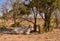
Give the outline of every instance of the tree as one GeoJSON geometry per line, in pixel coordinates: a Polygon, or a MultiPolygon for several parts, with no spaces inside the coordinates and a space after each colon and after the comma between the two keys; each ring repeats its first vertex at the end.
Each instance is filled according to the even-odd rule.
{"type": "Polygon", "coordinates": [[[36,31],[36,19],[37,19],[37,14],[38,14],[38,12],[39,12],[40,15],[41,15],[40,13],[43,12],[45,16],[44,16],[45,18],[42,17],[45,22],[44,24],[44,28],[46,32],[48,30],[48,31],[50,30],[49,28],[50,28],[50,17],[51,17],[52,12],[55,10],[56,7],[55,4],[54,4],[56,0],[32,0],[32,1],[30,1],[26,6],[28,6],[28,8],[32,8],[32,10],[34,15],[34,31],[36,31]],[[36,11],[34,11],[34,9],[33,9],[34,7],[36,8],[36,11]],[[39,11],[37,12],[37,11],[39,11]]]}
{"type": "Polygon", "coordinates": [[[30,10],[31,8],[34,15],[34,32],[38,31],[37,30],[37,23],[36,25],[37,21],[37,16],[40,6],[40,0],[26,0],[28,1],[27,5],[25,2],[25,4],[30,10]]]}
{"type": "Polygon", "coordinates": [[[50,18],[52,13],[55,9],[56,7],[54,3],[55,2],[57,1],[55,0],[44,0],[46,1],[42,0],[40,1],[43,3],[42,6],[43,7],[45,11],[44,10],[45,16],[45,21],[44,19],[45,22],[44,27],[46,32],[48,30],[49,32],[50,28],[49,30],[50,26],[50,18]]]}
{"type": "Polygon", "coordinates": [[[4,26],[6,27],[6,22],[8,19],[8,10],[7,6],[8,4],[7,3],[3,3],[1,7],[1,11],[3,14],[3,16],[2,17],[4,26]]]}
{"type": "Polygon", "coordinates": [[[17,0],[9,0],[10,2],[11,8],[13,8],[9,11],[13,16],[12,15],[15,26],[17,26],[16,23],[17,18],[19,17],[20,11],[20,3],[19,2],[21,1],[17,0]]]}
{"type": "Polygon", "coordinates": [[[56,0],[55,4],[56,3],[56,6],[57,6],[56,11],[55,11],[55,17],[56,17],[56,28],[59,28],[59,21],[58,21],[59,19],[58,19],[59,16],[58,16],[60,14],[58,13],[60,9],[60,0],[56,0]],[[57,12],[58,11],[58,12],[57,12]],[[58,13],[58,14],[57,13],[58,13]]]}
{"type": "Polygon", "coordinates": [[[12,12],[14,23],[15,25],[16,23],[16,19],[23,18],[21,19],[24,19],[30,22],[30,21],[24,18],[21,17],[25,16],[23,15],[29,15],[30,12],[28,8],[22,3],[21,4],[19,0],[15,0],[15,2],[14,2],[11,0],[10,1],[12,8],[13,9],[9,12],[12,12]]]}

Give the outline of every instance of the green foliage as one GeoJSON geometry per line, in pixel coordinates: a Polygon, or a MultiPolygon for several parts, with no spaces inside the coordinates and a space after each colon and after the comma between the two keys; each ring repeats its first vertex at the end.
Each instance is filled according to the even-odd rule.
{"type": "Polygon", "coordinates": [[[15,22],[17,23],[11,25],[11,27],[20,27],[20,23],[19,22],[15,22]]]}
{"type": "Polygon", "coordinates": [[[11,27],[23,27],[25,25],[21,25],[19,22],[15,22],[17,23],[11,25],[11,27]]]}
{"type": "MultiPolygon", "coordinates": [[[[15,0],[18,2],[15,2],[12,4],[12,8],[14,8],[10,11],[14,12],[12,14],[13,16],[14,24],[10,25],[13,27],[21,27],[22,25],[18,22],[16,22],[16,19],[20,18],[25,15],[27,14],[28,15],[32,13],[30,13],[31,11],[31,7],[33,10],[33,7],[36,7],[37,12],[36,10],[36,15],[38,14],[37,10],[38,11],[40,12],[38,13],[43,12],[45,15],[45,20],[44,21],[46,22],[46,26],[49,24],[51,15],[53,11],[56,7],[60,8],[60,1],[59,0],[55,1],[57,0],[33,0],[29,2],[31,3],[27,4],[19,3],[19,1],[15,0]]],[[[6,13],[5,15],[4,13],[3,18],[6,19],[8,18],[6,13]]],[[[34,10],[33,11],[32,9],[33,13],[35,13],[34,10]]],[[[36,20],[35,18],[34,22],[36,20]]],[[[37,19],[37,16],[35,16],[36,17],[37,19]]],[[[9,13],[10,13],[10,12],[9,11],[9,13]]]]}
{"type": "Polygon", "coordinates": [[[2,18],[6,20],[8,20],[8,15],[10,14],[6,13],[3,13],[3,14],[2,18]]]}
{"type": "Polygon", "coordinates": [[[60,9],[60,0],[57,0],[56,3],[58,8],[60,9]]]}
{"type": "Polygon", "coordinates": [[[6,26],[2,23],[1,25],[0,23],[0,28],[6,28],[6,26]]]}

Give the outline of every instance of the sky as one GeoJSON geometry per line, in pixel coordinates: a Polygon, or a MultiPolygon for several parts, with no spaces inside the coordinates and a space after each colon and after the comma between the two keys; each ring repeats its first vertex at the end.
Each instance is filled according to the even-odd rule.
{"type": "Polygon", "coordinates": [[[6,2],[6,0],[0,0],[0,3],[6,2]]]}
{"type": "MultiPolygon", "coordinates": [[[[5,0],[0,0],[0,7],[2,3],[7,1],[5,0]]],[[[1,10],[0,12],[0,16],[2,16],[1,10]]]]}
{"type": "MultiPolygon", "coordinates": [[[[4,2],[6,2],[6,0],[0,0],[0,5],[4,2]]],[[[26,1],[25,5],[26,3],[27,5],[29,0],[27,1],[26,1]]],[[[2,16],[1,10],[0,12],[0,16],[2,16]]],[[[24,0],[21,0],[22,3],[24,0]]],[[[33,16],[32,14],[31,18],[33,16]]]]}
{"type": "MultiPolygon", "coordinates": [[[[1,8],[1,4],[7,1],[5,0],[0,0],[0,6],[1,8]]],[[[0,17],[2,14],[0,10],[0,12],[0,17]]],[[[22,3],[24,0],[21,0],[22,3]]],[[[25,3],[28,4],[28,2],[25,3]]]]}

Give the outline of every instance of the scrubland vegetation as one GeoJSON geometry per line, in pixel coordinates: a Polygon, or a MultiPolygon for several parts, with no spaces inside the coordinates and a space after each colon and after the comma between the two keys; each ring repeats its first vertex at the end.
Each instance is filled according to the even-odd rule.
{"type": "Polygon", "coordinates": [[[19,0],[7,0],[7,1],[1,4],[1,6],[0,10],[2,14],[2,16],[0,18],[0,32],[2,36],[1,36],[0,40],[2,41],[6,40],[4,41],[59,41],[60,39],[59,40],[60,36],[60,32],[59,34],[60,30],[59,31],[60,27],[60,0],[23,0],[25,1],[19,0]],[[20,32],[24,34],[20,35],[20,32]],[[33,31],[32,29],[33,27],[33,31]],[[4,33],[1,33],[2,32],[4,33]]]}

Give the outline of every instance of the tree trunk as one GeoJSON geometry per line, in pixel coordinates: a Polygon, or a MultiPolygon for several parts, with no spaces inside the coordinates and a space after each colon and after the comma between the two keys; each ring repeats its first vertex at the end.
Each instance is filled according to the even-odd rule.
{"type": "Polygon", "coordinates": [[[56,24],[56,27],[54,28],[59,28],[58,25],[58,20],[56,12],[55,14],[56,20],[55,18],[56,22],[55,20],[56,24]]]}
{"type": "Polygon", "coordinates": [[[33,8],[32,9],[34,16],[34,32],[38,31],[37,30],[37,24],[36,26],[37,20],[37,16],[38,12],[37,11],[35,12],[33,8]]]}
{"type": "Polygon", "coordinates": [[[34,18],[34,32],[38,31],[37,30],[37,29],[36,26],[37,28],[36,22],[36,18],[34,18]]]}
{"type": "Polygon", "coordinates": [[[15,25],[13,26],[16,26],[16,16],[17,15],[13,14],[13,20],[15,25]]]}
{"type": "Polygon", "coordinates": [[[39,28],[41,28],[39,24],[38,26],[38,33],[40,34],[41,33],[41,29],[39,28]]]}
{"type": "Polygon", "coordinates": [[[50,21],[51,13],[46,13],[45,16],[45,21],[44,28],[45,26],[45,31],[50,31],[50,21]]]}

